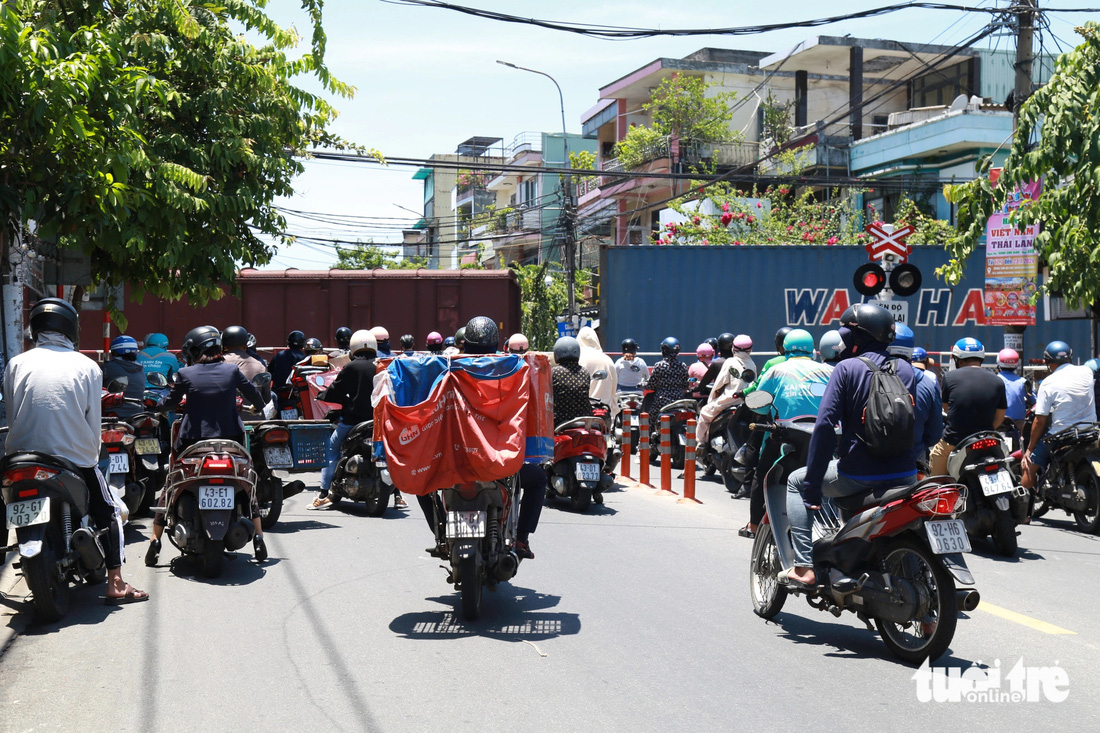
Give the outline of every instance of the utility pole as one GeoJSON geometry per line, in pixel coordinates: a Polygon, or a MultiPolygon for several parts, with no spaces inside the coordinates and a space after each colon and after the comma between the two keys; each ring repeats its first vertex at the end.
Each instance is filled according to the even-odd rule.
{"type": "MultiPolygon", "coordinates": [[[[1017,37],[1015,69],[1015,81],[1013,95],[1013,136],[1018,128],[1021,107],[1032,94],[1032,71],[1034,26],[1037,0],[1016,0],[1017,37]]],[[[1010,326],[1005,326],[1004,348],[1015,348],[1023,357],[1023,335],[1027,326],[1010,326]]]]}

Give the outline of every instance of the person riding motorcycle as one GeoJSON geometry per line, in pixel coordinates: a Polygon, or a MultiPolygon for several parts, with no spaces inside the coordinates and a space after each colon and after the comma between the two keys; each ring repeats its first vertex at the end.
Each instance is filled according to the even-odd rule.
{"type": "Polygon", "coordinates": [[[944,377],[941,389],[943,408],[947,416],[943,437],[930,451],[930,475],[945,475],[948,471],[948,459],[955,446],[974,433],[997,429],[1003,422],[1007,405],[1004,382],[995,375],[981,367],[985,354],[984,347],[980,341],[969,337],[958,340],[952,348],[952,357],[956,368],[944,377]]]}
{"type": "Polygon", "coordinates": [[[9,426],[5,449],[7,455],[29,452],[37,452],[69,461],[77,467],[88,490],[88,511],[97,527],[107,530],[104,540],[105,560],[107,571],[106,604],[115,605],[148,600],[149,594],[126,583],[120,574],[124,556],[121,509],[98,468],[101,444],[101,404],[103,375],[96,363],[74,349],[78,336],[78,316],[74,307],[61,298],[44,298],[30,310],[29,327],[35,347],[12,358],[5,368],[3,390],[9,426]]]}
{"type": "Polygon", "coordinates": [[[729,357],[724,360],[722,369],[716,379],[707,404],[700,410],[696,431],[698,445],[706,445],[709,434],[709,428],[714,419],[728,408],[741,404],[741,392],[755,379],[756,365],[751,357],[752,341],[749,336],[742,334],[730,339],[731,348],[729,357]]]}
{"type": "Polygon", "coordinates": [[[134,402],[125,402],[112,409],[112,413],[125,420],[143,411],[142,403],[146,387],[146,377],[145,370],[137,361],[138,344],[136,340],[126,334],[115,338],[110,345],[111,359],[102,365],[104,385],[119,379],[126,379],[127,383],[123,391],[124,397],[134,402]]]}
{"type": "MultiPolygon", "coordinates": [[[[917,379],[917,386],[914,401],[914,459],[920,461],[925,460],[928,452],[941,438],[943,434],[942,399],[938,383],[927,373],[919,370],[915,372],[917,379]]],[[[911,361],[916,336],[906,324],[896,323],[895,338],[888,348],[889,355],[911,361]]]]}
{"type": "Polygon", "coordinates": [[[350,352],[350,344],[353,334],[349,327],[344,326],[337,329],[335,336],[335,341],[337,349],[346,354],[350,352]]]}
{"type": "MultiPolygon", "coordinates": [[[[185,337],[181,349],[189,365],[180,371],[178,380],[165,404],[166,409],[177,408],[186,396],[187,402],[174,451],[176,455],[201,440],[221,438],[245,445],[244,426],[236,405],[237,391],[257,410],[262,411],[265,403],[260,392],[235,365],[226,362],[222,354],[221,333],[212,326],[201,326],[191,330],[185,337]]],[[[161,548],[161,539],[166,523],[164,512],[157,512],[154,519],[153,536],[145,559],[146,565],[155,566],[161,548]]],[[[253,543],[256,562],[263,562],[268,554],[264,540],[259,508],[253,494],[251,512],[255,532],[253,543]]],[[[164,507],[167,491],[161,493],[160,506],[164,507]]]]}
{"type": "MultiPolygon", "coordinates": [[[[839,329],[844,347],[841,361],[832,371],[819,409],[809,447],[807,466],[792,472],[788,480],[788,497],[787,508],[795,557],[794,567],[784,580],[811,586],[815,584],[812,560],[811,530],[814,513],[819,510],[823,495],[842,496],[865,494],[880,488],[914,484],[916,480],[916,464],[911,450],[888,457],[873,456],[865,446],[862,423],[872,380],[872,370],[859,357],[865,357],[880,368],[890,359],[887,350],[895,335],[894,316],[877,304],[863,303],[849,307],[841,316],[839,329]],[[836,429],[839,425],[842,430],[838,452],[836,429]],[[839,459],[833,460],[834,451],[839,453],[839,459]]],[[[897,374],[913,399],[916,393],[916,376],[911,364],[895,359],[897,374]]]]}
{"type": "MultiPolygon", "coordinates": [[[[1100,421],[1100,359],[1094,358],[1085,362],[1085,366],[1089,368],[1093,373],[1094,385],[1094,399],[1097,409],[1097,420],[1100,421]]],[[[1031,396],[1029,392],[1025,392],[1031,401],[1028,405],[1033,404],[1034,400],[1031,396]]]]}
{"type": "Polygon", "coordinates": [[[466,328],[465,326],[458,329],[455,335],[453,344],[459,353],[465,353],[465,340],[466,328]]]}
{"type": "Polygon", "coordinates": [[[526,354],[530,348],[529,341],[526,336],[521,333],[516,333],[511,336],[506,343],[506,352],[521,355],[526,354]]]}
{"type": "Polygon", "coordinates": [[[818,354],[820,359],[823,363],[835,366],[839,361],[843,346],[839,331],[834,328],[823,333],[818,342],[818,354]]]}
{"type": "MultiPolygon", "coordinates": [[[[733,355],[733,347],[734,335],[728,332],[723,332],[718,338],[713,339],[714,343],[713,347],[715,356],[710,361],[706,371],[699,381],[699,390],[704,396],[708,396],[712,393],[714,385],[722,371],[724,361],[733,355]]],[[[707,342],[709,344],[711,340],[709,338],[707,342]]]]}
{"type": "MultiPolygon", "coordinates": [[[[152,333],[147,336],[144,348],[137,353],[136,361],[145,371],[146,377],[152,372],[158,372],[164,375],[169,384],[174,374],[178,372],[181,366],[178,358],[166,350],[170,344],[167,336],[161,333],[152,333]]],[[[146,386],[150,387],[154,386],[146,380],[146,386]]]]}
{"type": "Polygon", "coordinates": [[[554,426],[560,425],[578,417],[592,416],[593,412],[589,398],[591,379],[590,374],[580,365],[581,346],[575,337],[566,336],[558,339],[554,344],[553,353],[555,365],[552,370],[552,388],[554,399],[554,426]]]}
{"type": "Polygon", "coordinates": [[[929,362],[931,361],[925,349],[921,347],[914,347],[912,356],[910,360],[913,368],[918,370],[930,377],[939,385],[939,379],[935,371],[931,370],[929,362]]]}
{"type": "Polygon", "coordinates": [[[444,356],[452,356],[460,354],[459,350],[455,345],[455,341],[454,337],[446,337],[443,341],[443,348],[441,354],[444,356]]]}
{"type": "Polygon", "coordinates": [[[638,347],[634,339],[624,339],[621,345],[622,356],[614,363],[619,392],[641,392],[641,384],[649,375],[648,366],[642,358],[637,356],[638,347]]]}
{"type": "MultiPolygon", "coordinates": [[[[241,326],[234,325],[226,328],[222,335],[222,346],[225,362],[235,365],[250,382],[260,374],[267,372],[266,367],[258,360],[248,354],[247,347],[249,336],[248,331],[241,326]]],[[[262,411],[246,410],[242,409],[242,418],[250,420],[262,419],[263,415],[262,411]]],[[[269,384],[260,389],[265,404],[271,401],[271,390],[269,384]]]]}
{"type": "Polygon", "coordinates": [[[612,420],[619,410],[615,396],[617,389],[617,376],[612,359],[604,353],[596,332],[591,327],[585,326],[578,333],[577,340],[581,348],[580,364],[587,371],[591,378],[589,389],[589,396],[608,406],[612,420]],[[601,371],[605,374],[597,379],[597,374],[601,371]]]}
{"type": "Polygon", "coordinates": [[[431,331],[426,338],[426,347],[429,353],[433,355],[440,355],[443,353],[444,343],[442,335],[435,331],[431,331]]]}
{"type": "Polygon", "coordinates": [[[393,355],[391,351],[388,331],[384,328],[380,326],[376,326],[370,329],[370,330],[376,341],[377,345],[377,356],[380,358],[392,357],[393,355]]]}
{"type": "Polygon", "coordinates": [[[249,333],[245,349],[247,355],[259,362],[266,370],[268,368],[268,364],[266,360],[260,356],[256,348],[257,346],[257,340],[254,334],[249,333]]]}
{"type": "Polygon", "coordinates": [[[715,356],[715,351],[708,343],[704,342],[697,346],[696,353],[697,361],[688,367],[688,371],[689,379],[695,379],[695,386],[693,396],[697,399],[703,399],[708,395],[702,394],[702,380],[715,356]]]}
{"type": "MultiPolygon", "coordinates": [[[[301,331],[295,330],[288,334],[287,341],[288,348],[277,353],[269,365],[269,370],[272,376],[272,383],[276,389],[288,383],[294,366],[306,357],[303,348],[306,342],[305,334],[301,331]]],[[[288,406],[280,403],[279,408],[288,406]]]]}
{"type": "Polygon", "coordinates": [[[679,340],[671,336],[662,341],[660,348],[662,359],[657,363],[643,386],[650,391],[643,400],[642,411],[652,416],[663,407],[683,398],[688,385],[688,374],[686,366],[676,358],[681,349],[679,340]]]}
{"type": "Polygon", "coordinates": [[[400,341],[402,346],[402,351],[403,355],[408,356],[414,355],[415,340],[412,334],[406,334],[401,337],[400,341]]]}
{"type": "Polygon", "coordinates": [[[318,338],[312,337],[307,339],[304,345],[303,350],[305,357],[309,357],[323,353],[323,346],[321,342],[318,338]]]}
{"type": "Polygon", "coordinates": [[[1020,367],[1020,356],[1014,349],[1006,348],[1000,351],[997,356],[998,377],[1004,382],[1007,402],[1006,418],[1012,421],[1018,434],[1022,434],[1027,408],[1031,406],[1034,402],[1033,398],[1027,393],[1027,381],[1015,371],[1020,367]]]}
{"type": "Polygon", "coordinates": [[[1050,460],[1050,450],[1048,442],[1039,440],[1046,434],[1055,434],[1080,422],[1094,422],[1096,418],[1092,372],[1088,367],[1071,365],[1073,351],[1065,341],[1051,341],[1044,350],[1044,360],[1050,373],[1040,384],[1036,395],[1034,418],[1027,448],[1023,455],[1022,465],[1023,469],[1022,485],[1030,490],[1035,488],[1040,471],[1046,468],[1050,460]]]}

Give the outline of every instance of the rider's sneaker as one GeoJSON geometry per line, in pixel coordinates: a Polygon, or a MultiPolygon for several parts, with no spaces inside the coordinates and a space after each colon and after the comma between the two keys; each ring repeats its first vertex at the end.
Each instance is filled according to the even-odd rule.
{"type": "Polygon", "coordinates": [[[400,493],[395,493],[394,498],[394,507],[398,509],[407,509],[409,506],[400,493]]]}
{"type": "Polygon", "coordinates": [[[447,555],[444,547],[440,545],[429,546],[425,551],[431,556],[441,559],[447,559],[447,555]]]}
{"type": "Polygon", "coordinates": [[[255,536],[253,540],[254,550],[254,557],[257,562],[264,562],[268,557],[268,552],[262,534],[255,536]]]}
{"type": "Polygon", "coordinates": [[[153,567],[156,565],[162,545],[161,540],[157,539],[153,539],[150,543],[150,545],[145,557],[145,566],[153,567]]]}
{"type": "Polygon", "coordinates": [[[534,554],[531,550],[527,542],[520,541],[516,540],[514,547],[515,553],[518,557],[525,559],[534,559],[534,554]]]}

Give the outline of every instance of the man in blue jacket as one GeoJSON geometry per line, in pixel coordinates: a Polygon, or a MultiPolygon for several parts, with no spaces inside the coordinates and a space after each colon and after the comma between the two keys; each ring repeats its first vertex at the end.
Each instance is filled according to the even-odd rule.
{"type": "MultiPolygon", "coordinates": [[[[928,452],[941,438],[944,431],[941,394],[938,382],[927,372],[915,369],[917,381],[914,408],[914,459],[918,461],[927,459],[928,452]]],[[[895,339],[888,348],[889,354],[911,363],[915,342],[913,331],[906,324],[897,323],[895,339]]]]}

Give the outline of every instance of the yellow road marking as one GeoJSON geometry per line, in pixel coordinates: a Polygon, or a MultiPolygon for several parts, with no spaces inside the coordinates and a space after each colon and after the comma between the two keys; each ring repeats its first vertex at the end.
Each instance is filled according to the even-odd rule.
{"type": "Polygon", "coordinates": [[[976,610],[984,611],[998,617],[1015,622],[1040,632],[1055,635],[1076,635],[1076,632],[1006,609],[1000,607],[981,600],[976,610]]]}

